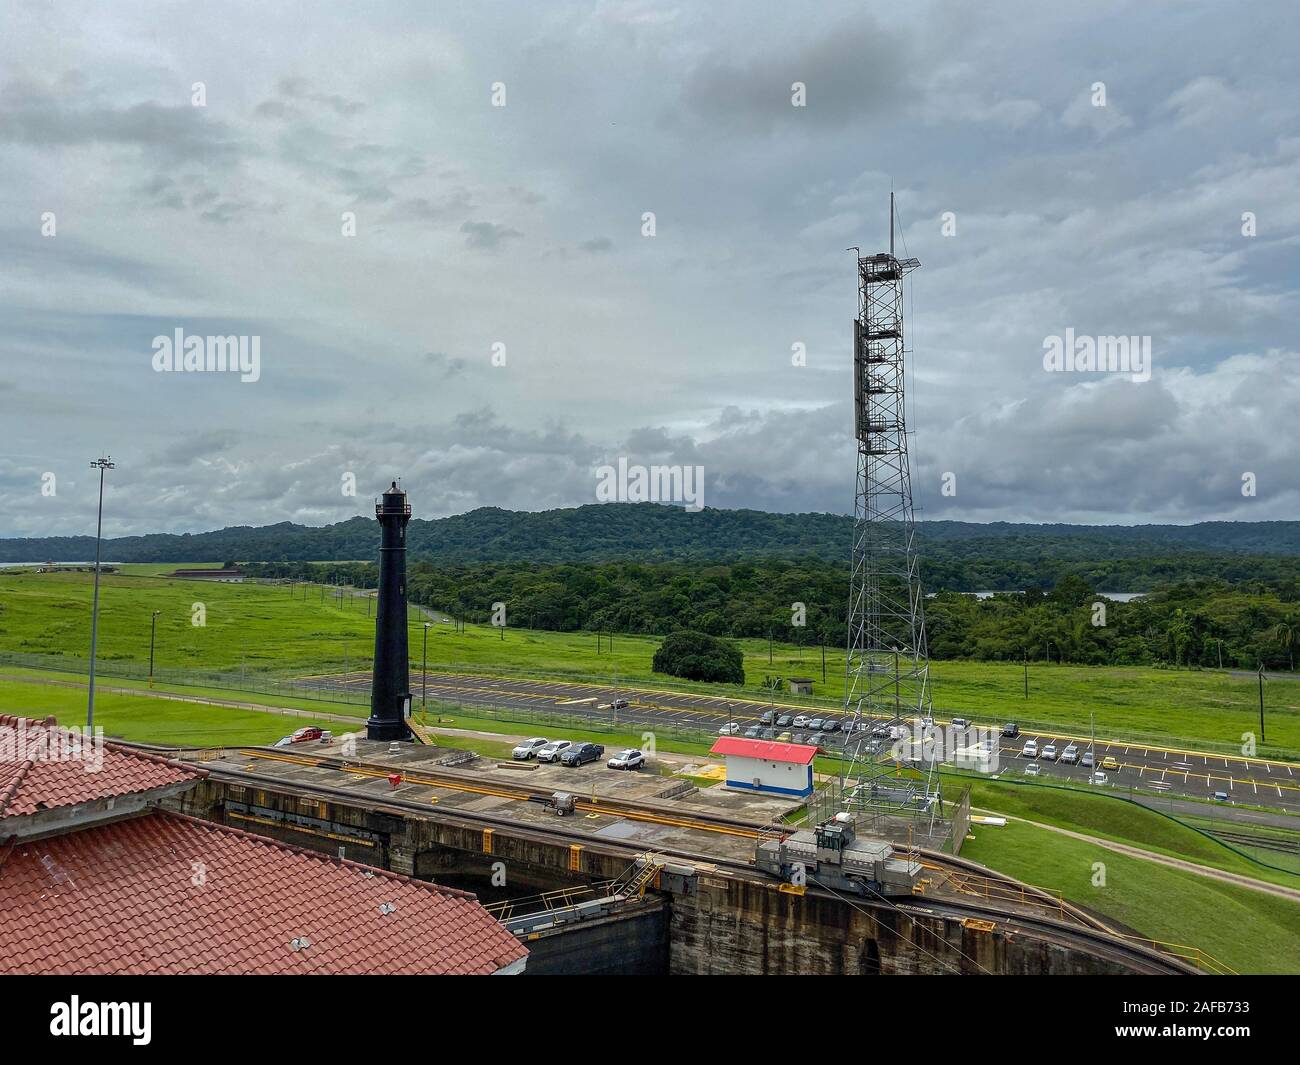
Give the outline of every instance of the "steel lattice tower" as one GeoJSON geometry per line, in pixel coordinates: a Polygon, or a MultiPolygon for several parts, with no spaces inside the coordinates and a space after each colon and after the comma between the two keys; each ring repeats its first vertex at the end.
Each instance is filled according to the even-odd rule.
{"type": "Polygon", "coordinates": [[[890,252],[858,257],[859,305],[854,327],[854,399],[857,471],[847,642],[845,712],[855,731],[840,775],[841,803],[845,806],[871,805],[877,794],[886,805],[910,805],[923,794],[902,779],[883,784],[885,774],[894,775],[894,762],[883,762],[872,754],[870,734],[857,727],[905,724],[910,733],[913,718],[930,714],[928,662],[913,509],[906,422],[906,346],[903,309],[904,278],[921,264],[918,259],[894,256],[894,204],[890,196],[890,252]]]}

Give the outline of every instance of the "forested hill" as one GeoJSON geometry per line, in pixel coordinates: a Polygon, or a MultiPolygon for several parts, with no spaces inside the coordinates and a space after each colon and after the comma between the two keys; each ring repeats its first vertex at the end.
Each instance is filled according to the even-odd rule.
{"type": "MultiPolygon", "coordinates": [[[[413,559],[448,564],[488,562],[677,561],[725,561],[758,557],[815,558],[837,563],[847,561],[853,518],[829,514],[780,514],[746,510],[706,510],[694,513],[663,505],[613,503],[533,513],[484,508],[444,519],[411,521],[408,541],[413,559]]],[[[1300,522],[1209,522],[1186,526],[1086,526],[932,521],[920,523],[920,550],[927,564],[938,569],[992,559],[1025,563],[1143,560],[1198,556],[1300,556],[1300,522]]],[[[372,559],[378,546],[375,520],[358,516],[343,523],[317,528],[285,523],[263,527],[235,527],[199,534],[154,534],[106,540],[103,558],[116,562],[331,561],[372,559]]],[[[0,562],[80,561],[94,557],[92,536],[0,539],[0,562]]]]}

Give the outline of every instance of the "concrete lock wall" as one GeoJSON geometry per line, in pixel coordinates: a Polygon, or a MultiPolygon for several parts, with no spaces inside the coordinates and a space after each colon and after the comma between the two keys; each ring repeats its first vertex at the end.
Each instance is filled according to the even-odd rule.
{"type": "MultiPolygon", "coordinates": [[[[790,893],[774,881],[701,873],[662,875],[643,901],[613,914],[542,933],[525,943],[539,955],[535,972],[718,974],[913,974],[930,973],[1089,974],[1127,972],[1122,965],[1031,936],[967,928],[954,916],[914,914],[909,918],[887,903],[790,893]]],[[[188,813],[298,845],[365,863],[475,891],[486,901],[521,898],[558,887],[616,878],[628,869],[629,856],[527,831],[439,821],[393,809],[374,810],[209,779],[165,804],[188,813]],[[509,882],[494,891],[491,878],[494,863],[504,863],[509,882]]]]}
{"type": "Polygon", "coordinates": [[[965,928],[957,918],[920,915],[906,916],[885,904],[858,903],[857,908],[834,898],[786,893],[766,884],[701,876],[695,896],[673,895],[670,935],[670,974],[811,975],[896,975],[944,973],[1053,974],[1120,974],[1128,969],[1042,940],[965,928]]]}

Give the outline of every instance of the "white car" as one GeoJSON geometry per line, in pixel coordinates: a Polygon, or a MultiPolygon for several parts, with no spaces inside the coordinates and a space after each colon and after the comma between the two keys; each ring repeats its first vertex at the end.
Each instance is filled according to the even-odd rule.
{"type": "Polygon", "coordinates": [[[794,728],[803,728],[808,726],[810,719],[807,715],[801,714],[794,718],[792,723],[794,728]]]}
{"type": "Polygon", "coordinates": [[[1092,782],[1096,784],[1104,784],[1108,782],[1108,777],[1106,773],[1101,771],[1095,771],[1092,775],[1092,782]]]}
{"type": "Polygon", "coordinates": [[[613,769],[630,770],[640,768],[645,762],[645,755],[638,749],[625,749],[607,762],[608,766],[613,769]]]}
{"type": "Polygon", "coordinates": [[[719,728],[718,734],[724,736],[732,736],[740,733],[740,727],[737,723],[731,722],[719,728]]]}
{"type": "Polygon", "coordinates": [[[1037,777],[1041,775],[1041,766],[1036,762],[1032,762],[1024,767],[1024,775],[1033,777],[1037,777]]]}
{"type": "Polygon", "coordinates": [[[1060,761],[1064,764],[1076,764],[1079,759],[1079,750],[1076,744],[1068,744],[1061,753],[1060,761]]]}
{"type": "Polygon", "coordinates": [[[535,737],[524,740],[512,749],[512,760],[529,760],[536,756],[539,750],[549,742],[545,737],[535,737]]]}
{"type": "Polygon", "coordinates": [[[1054,744],[1049,743],[1042,748],[1040,757],[1044,760],[1051,761],[1055,761],[1057,757],[1057,751],[1054,744]]]}
{"type": "Polygon", "coordinates": [[[1038,755],[1038,745],[1037,741],[1031,739],[1024,744],[1021,755],[1028,758],[1036,758],[1038,755]]]}
{"type": "Polygon", "coordinates": [[[549,741],[537,750],[536,757],[539,762],[550,763],[558,762],[561,754],[572,746],[572,741],[564,740],[549,741]]]}

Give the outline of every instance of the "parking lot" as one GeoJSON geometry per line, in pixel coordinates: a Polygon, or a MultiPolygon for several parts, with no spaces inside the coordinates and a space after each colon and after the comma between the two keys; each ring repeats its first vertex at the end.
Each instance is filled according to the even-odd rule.
{"type": "MultiPolygon", "coordinates": [[[[836,711],[784,703],[780,697],[768,702],[640,687],[429,672],[427,698],[466,705],[560,713],[577,720],[585,718],[602,725],[652,731],[657,727],[694,729],[712,735],[733,724],[741,737],[756,729],[760,738],[810,738],[812,730],[792,726],[796,715],[844,720],[836,711]],[[759,719],[767,712],[792,718],[788,726],[768,725],[759,719]]],[[[1230,802],[1300,811],[1300,777],[1292,763],[1170,748],[1098,738],[1092,745],[1098,768],[1106,758],[1114,758],[1118,768],[1106,770],[1106,787],[1212,799],[1217,792],[1225,792],[1230,802]]],[[[1022,731],[1018,737],[999,739],[999,764],[994,776],[1020,776],[1031,760],[1040,766],[1041,779],[1068,779],[1086,784],[1090,771],[1083,767],[1020,757],[1025,741],[1035,738],[1041,747],[1054,742],[1059,753],[1070,741],[1087,750],[1089,737],[1061,733],[1022,731]]],[[[368,672],[313,678],[313,683],[323,688],[362,692],[370,690],[368,672]]],[[[818,744],[831,753],[843,748],[843,731],[823,732],[818,744]]],[[[413,671],[410,686],[418,705],[422,692],[422,674],[413,671]]],[[[1003,722],[978,720],[979,727],[1000,728],[1003,722]]],[[[886,749],[892,741],[882,740],[879,747],[886,749]]]]}

